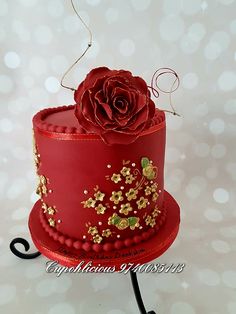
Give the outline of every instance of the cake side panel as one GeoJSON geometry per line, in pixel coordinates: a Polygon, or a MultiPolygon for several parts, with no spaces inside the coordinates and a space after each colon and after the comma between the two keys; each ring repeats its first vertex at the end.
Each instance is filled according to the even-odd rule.
{"type": "Polygon", "coordinates": [[[61,140],[48,137],[35,127],[34,131],[36,148],[39,155],[38,173],[40,180],[38,189],[42,202],[42,210],[49,225],[68,237],[90,241],[94,243],[102,243],[129,238],[144,231],[154,227],[163,204],[165,135],[165,126],[152,134],[140,137],[136,142],[126,146],[122,145],[107,146],[100,139],[61,140]]]}

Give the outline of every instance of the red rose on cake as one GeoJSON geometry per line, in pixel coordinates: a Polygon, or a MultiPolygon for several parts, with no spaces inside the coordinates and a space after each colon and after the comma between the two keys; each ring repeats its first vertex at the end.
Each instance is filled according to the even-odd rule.
{"type": "Polygon", "coordinates": [[[151,121],[155,113],[155,105],[151,98],[147,85],[141,77],[132,76],[131,72],[123,70],[111,70],[105,67],[100,67],[92,70],[86,77],[84,81],[80,84],[75,92],[74,97],[76,103],[75,110],[75,114],[82,128],[88,133],[98,134],[107,144],[128,144],[133,142],[139,137],[141,133],[151,125],[151,121]]]}

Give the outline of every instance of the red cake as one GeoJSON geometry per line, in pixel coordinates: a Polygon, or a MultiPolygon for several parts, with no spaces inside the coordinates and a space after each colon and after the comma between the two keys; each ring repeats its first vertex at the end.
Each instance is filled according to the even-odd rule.
{"type": "MultiPolygon", "coordinates": [[[[132,76],[130,72],[122,70],[113,70],[103,67],[91,71],[75,92],[75,105],[46,109],[39,112],[33,117],[34,147],[34,158],[39,181],[37,191],[41,200],[37,202],[38,214],[37,219],[45,233],[52,241],[73,252],[74,256],[79,252],[113,252],[119,250],[133,248],[147,243],[165,227],[167,214],[174,208],[168,208],[168,195],[164,190],[164,161],[166,128],[164,112],[156,108],[151,98],[147,85],[141,78],[132,76]]],[[[175,237],[177,232],[179,217],[175,226],[175,237]]],[[[31,223],[30,228],[34,241],[33,228],[31,223]]]]}

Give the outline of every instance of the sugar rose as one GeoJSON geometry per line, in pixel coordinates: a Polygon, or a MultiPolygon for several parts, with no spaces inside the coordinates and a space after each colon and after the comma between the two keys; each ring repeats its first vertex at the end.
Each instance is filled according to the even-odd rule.
{"type": "Polygon", "coordinates": [[[147,85],[141,77],[132,76],[131,72],[123,70],[111,70],[105,67],[100,67],[94,69],[87,75],[85,79],[78,87],[74,94],[74,98],[76,103],[75,110],[75,114],[81,126],[89,133],[98,134],[106,144],[128,144],[134,142],[144,130],[148,128],[155,113],[155,105],[151,98],[147,85]]]}

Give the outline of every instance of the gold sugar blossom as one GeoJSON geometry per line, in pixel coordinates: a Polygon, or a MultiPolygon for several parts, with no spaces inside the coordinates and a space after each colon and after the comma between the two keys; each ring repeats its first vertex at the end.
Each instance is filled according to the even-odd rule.
{"type": "Polygon", "coordinates": [[[153,218],[149,215],[148,215],[145,220],[146,224],[147,225],[151,225],[149,226],[154,227],[156,223],[155,218],[153,218]]]}
{"type": "Polygon", "coordinates": [[[105,196],[105,194],[100,191],[98,191],[94,194],[95,200],[102,201],[103,201],[103,200],[105,196]]]}
{"type": "Polygon", "coordinates": [[[44,213],[48,213],[50,215],[54,215],[56,211],[56,207],[54,206],[49,206],[45,203],[42,203],[42,208],[44,211],[44,213]]]}
{"type": "Polygon", "coordinates": [[[128,201],[130,201],[137,198],[138,190],[133,189],[135,188],[130,188],[128,192],[124,195],[126,195],[128,201]]]}
{"type": "Polygon", "coordinates": [[[111,180],[115,183],[117,183],[122,180],[121,177],[121,175],[120,174],[116,174],[114,172],[111,178],[111,180]]]}
{"type": "Polygon", "coordinates": [[[130,168],[126,167],[123,167],[121,171],[120,171],[123,176],[125,177],[130,175],[130,168]]]}
{"type": "Polygon", "coordinates": [[[106,229],[102,231],[102,236],[105,237],[109,237],[111,234],[111,230],[110,229],[106,229]]]}
{"type": "Polygon", "coordinates": [[[138,204],[138,209],[145,208],[146,208],[148,201],[148,199],[143,197],[143,196],[137,201],[136,202],[137,206],[138,204]]]}
{"type": "Polygon", "coordinates": [[[159,207],[155,207],[151,214],[152,215],[148,215],[145,220],[146,225],[151,225],[149,226],[154,227],[156,224],[156,220],[155,218],[162,212],[157,208],[159,207]]]}
{"type": "Polygon", "coordinates": [[[90,197],[88,200],[81,202],[84,206],[84,208],[89,208],[93,207],[94,209],[96,202],[96,200],[95,200],[90,197]]]}
{"type": "Polygon", "coordinates": [[[38,172],[38,170],[40,162],[40,153],[39,155],[35,139],[34,130],[33,133],[33,150],[34,162],[36,170],[37,174],[38,172]]]}
{"type": "Polygon", "coordinates": [[[123,218],[117,215],[117,213],[113,213],[113,214],[110,218],[109,216],[108,223],[109,225],[113,225],[117,227],[119,230],[123,230],[127,228],[128,227],[130,227],[131,230],[133,230],[137,227],[139,227],[139,217],[131,217],[123,218]]]}
{"type": "Polygon", "coordinates": [[[97,227],[95,226],[92,227],[91,225],[88,230],[88,233],[92,235],[94,235],[98,233],[97,227]]]}
{"type": "Polygon", "coordinates": [[[154,194],[153,192],[152,201],[155,202],[158,198],[159,196],[157,192],[155,192],[154,194]]]}
{"type": "Polygon", "coordinates": [[[36,192],[40,197],[41,198],[45,195],[49,194],[48,193],[48,189],[47,187],[48,179],[43,175],[39,175],[39,181],[38,186],[36,190],[36,192]]]}
{"type": "Polygon", "coordinates": [[[112,193],[112,197],[111,195],[110,200],[114,202],[114,204],[118,204],[119,202],[123,201],[122,191],[113,191],[112,193]]]}
{"type": "Polygon", "coordinates": [[[161,212],[162,211],[158,210],[158,208],[155,208],[153,212],[152,211],[152,215],[153,217],[157,217],[161,212]]]}
{"type": "Polygon", "coordinates": [[[145,189],[145,195],[147,196],[151,194],[152,192],[152,188],[149,186],[148,185],[145,189]]]}
{"type": "Polygon", "coordinates": [[[49,224],[51,227],[55,227],[56,224],[54,219],[53,218],[49,218],[48,220],[49,224]]]}
{"type": "Polygon", "coordinates": [[[132,183],[135,179],[135,177],[131,174],[127,176],[126,177],[125,183],[128,184],[132,184],[132,183]]]}
{"type": "Polygon", "coordinates": [[[134,210],[133,209],[130,205],[130,203],[125,203],[127,204],[122,204],[121,206],[121,210],[120,208],[119,212],[125,215],[128,215],[130,211],[134,210]]]}
{"type": "Polygon", "coordinates": [[[98,215],[99,214],[104,214],[106,209],[106,207],[102,204],[101,203],[96,207],[95,208],[95,209],[98,215]]]}
{"type": "Polygon", "coordinates": [[[97,233],[94,237],[93,235],[93,239],[94,243],[102,243],[100,242],[104,239],[98,234],[97,233]]]}
{"type": "Polygon", "coordinates": [[[151,192],[155,193],[157,189],[158,185],[157,183],[153,183],[151,186],[151,192]]]}

